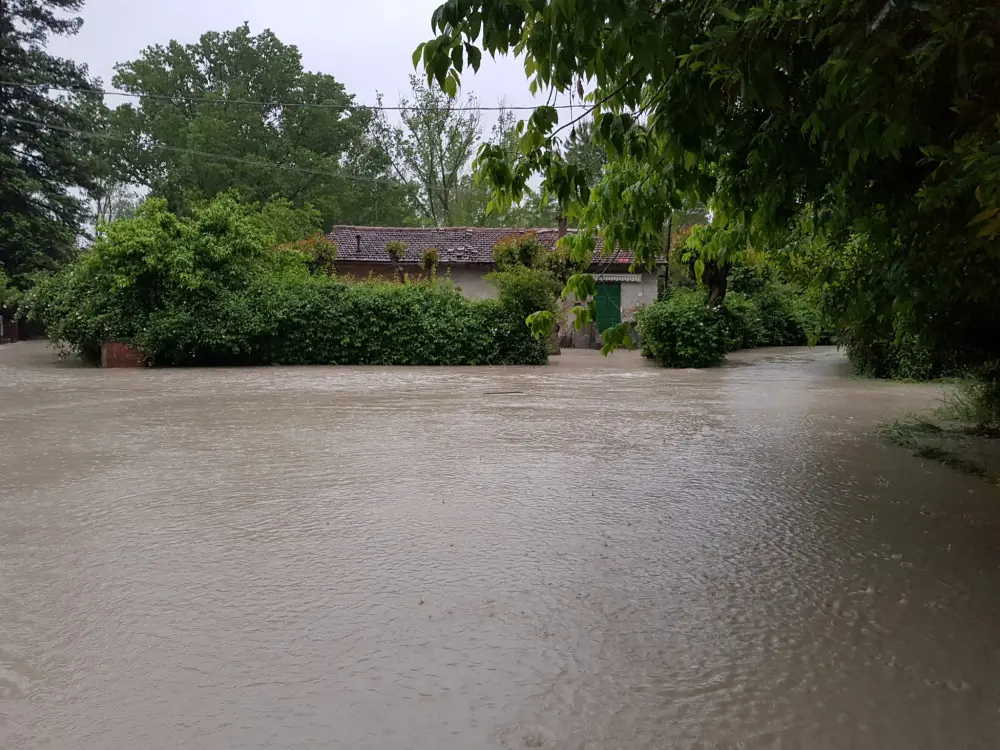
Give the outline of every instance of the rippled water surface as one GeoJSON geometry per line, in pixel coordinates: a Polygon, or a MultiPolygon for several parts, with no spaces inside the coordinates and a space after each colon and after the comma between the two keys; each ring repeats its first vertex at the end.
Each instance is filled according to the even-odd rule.
{"type": "Polygon", "coordinates": [[[105,371],[58,364],[42,344],[0,346],[0,747],[5,748],[629,748],[1000,748],[1000,496],[995,488],[881,444],[871,433],[874,423],[933,403],[936,389],[846,379],[842,357],[832,350],[776,351],[737,356],[717,371],[661,371],[623,354],[607,362],[589,352],[569,352],[547,369],[288,369],[105,371]]]}

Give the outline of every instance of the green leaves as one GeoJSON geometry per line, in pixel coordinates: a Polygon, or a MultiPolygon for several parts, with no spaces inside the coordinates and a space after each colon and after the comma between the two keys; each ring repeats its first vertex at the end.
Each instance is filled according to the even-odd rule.
{"type": "Polygon", "coordinates": [[[925,3],[906,10],[893,6],[836,2],[825,0],[639,4],[615,0],[481,3],[453,0],[434,17],[437,50],[424,55],[426,72],[442,77],[455,66],[454,47],[474,44],[494,54],[519,54],[532,90],[567,94],[583,84],[592,94],[595,142],[606,151],[599,180],[570,170],[560,150],[560,122],[544,111],[527,123],[517,154],[483,160],[485,179],[495,189],[498,208],[536,179],[585,234],[602,233],[606,246],[628,248],[641,263],[653,263],[663,246],[662,227],[670,213],[687,205],[711,203],[720,236],[706,239],[692,263],[700,275],[746,251],[782,243],[790,224],[807,206],[823,219],[815,229],[838,239],[820,259],[824,278],[836,277],[841,259],[855,262],[848,238],[857,238],[871,252],[857,270],[858,309],[877,307],[881,319],[906,310],[907,324],[932,329],[937,346],[959,346],[970,358],[998,357],[995,304],[1000,291],[994,270],[1000,254],[1000,137],[994,103],[1000,99],[1000,17],[989,2],[925,3]],[[948,333],[970,321],[968,337],[948,333]]]}
{"type": "Polygon", "coordinates": [[[969,222],[969,226],[980,224],[984,225],[979,230],[978,236],[983,237],[992,236],[1000,232],[1000,208],[996,207],[992,207],[984,210],[979,213],[969,222]]]}
{"type": "Polygon", "coordinates": [[[723,360],[726,352],[726,330],[724,320],[720,312],[707,307],[704,293],[696,291],[676,291],[669,297],[639,311],[636,317],[637,328],[642,346],[642,355],[665,367],[703,368],[715,366],[723,360]]]}
{"type": "Polygon", "coordinates": [[[628,349],[632,349],[635,344],[632,333],[632,325],[628,322],[623,322],[619,324],[604,330],[601,334],[602,345],[601,350],[602,355],[607,356],[614,351],[623,348],[628,349]]]}
{"type": "Polygon", "coordinates": [[[478,72],[481,64],[482,54],[481,50],[473,44],[466,43],[465,48],[470,66],[474,72],[478,72]]]}
{"type": "Polygon", "coordinates": [[[596,281],[593,275],[589,273],[580,273],[570,276],[567,280],[561,295],[565,299],[575,298],[576,300],[585,301],[597,294],[596,281]]]}
{"type": "MultiPolygon", "coordinates": [[[[45,323],[53,340],[69,350],[93,358],[107,339],[123,339],[139,347],[154,364],[545,364],[547,346],[532,337],[525,318],[538,309],[554,310],[552,280],[535,272],[503,277],[500,300],[471,301],[446,282],[410,280],[405,283],[347,283],[329,275],[337,251],[321,235],[269,250],[268,237],[253,221],[253,211],[224,196],[197,210],[192,218],[179,218],[167,211],[163,200],[147,201],[135,219],[113,222],[87,252],[31,294],[25,310],[45,323]]],[[[435,259],[428,255],[424,262],[432,268],[435,259]]]]}
{"type": "Polygon", "coordinates": [[[376,209],[380,223],[398,222],[411,215],[403,186],[394,184],[389,157],[372,136],[373,111],[355,107],[355,100],[333,76],[305,71],[298,51],[267,30],[253,35],[245,24],[233,30],[206,33],[194,44],[173,43],[146,48],[136,59],[118,64],[113,85],[141,97],[111,112],[109,127],[115,137],[125,140],[119,159],[126,178],[167,199],[171,209],[185,213],[193,203],[233,190],[244,202],[265,202],[275,195],[283,196],[300,207],[309,203],[318,211],[323,223],[375,223],[376,209]],[[185,148],[216,155],[218,159],[184,152],[185,148]]]}
{"type": "Polygon", "coordinates": [[[555,316],[550,310],[539,310],[527,316],[526,322],[533,336],[538,339],[544,339],[550,337],[554,328],[555,316]]]}

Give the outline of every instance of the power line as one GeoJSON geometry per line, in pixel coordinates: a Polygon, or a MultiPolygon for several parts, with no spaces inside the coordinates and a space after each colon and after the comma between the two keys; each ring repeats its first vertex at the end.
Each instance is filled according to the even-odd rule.
{"type": "MultiPolygon", "coordinates": [[[[192,149],[167,146],[162,144],[154,143],[153,147],[159,149],[256,166],[336,178],[350,181],[401,186],[400,182],[384,179],[363,177],[341,173],[317,170],[269,162],[211,153],[192,149]]],[[[19,118],[10,116],[6,119],[12,121],[70,133],[82,136],[110,140],[128,144],[133,143],[127,139],[107,134],[47,124],[39,121],[19,118]]]]}
{"type": "Polygon", "coordinates": [[[17,87],[30,88],[39,88],[68,93],[75,93],[177,102],[246,105],[264,107],[279,107],[324,109],[336,111],[450,111],[454,112],[477,111],[534,111],[546,106],[556,109],[572,109],[572,104],[540,105],[497,106],[466,105],[454,107],[440,108],[413,106],[404,107],[400,106],[367,105],[357,104],[345,105],[317,103],[270,101],[261,101],[200,96],[180,96],[137,93],[106,89],[78,87],[62,87],[40,83],[24,83],[5,81],[0,81],[0,87],[11,88],[17,87]]]}

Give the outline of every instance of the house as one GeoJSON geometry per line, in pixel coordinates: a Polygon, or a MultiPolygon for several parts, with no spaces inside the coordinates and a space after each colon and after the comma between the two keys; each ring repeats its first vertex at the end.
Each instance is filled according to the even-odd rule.
{"type": "MultiPolygon", "coordinates": [[[[396,269],[415,275],[421,273],[421,261],[424,250],[434,248],[439,254],[438,275],[448,274],[452,282],[471,298],[496,297],[497,290],[484,276],[494,270],[493,248],[502,238],[533,232],[544,246],[553,249],[561,234],[559,229],[524,229],[468,227],[448,228],[407,228],[336,226],[326,236],[338,246],[336,266],[337,273],[362,278],[372,275],[388,279],[392,278],[396,269]],[[406,252],[397,262],[386,249],[390,243],[404,243],[406,252]]],[[[590,270],[597,278],[597,331],[566,332],[561,343],[565,346],[589,347],[599,344],[599,332],[631,318],[637,309],[656,300],[658,285],[657,273],[644,268],[630,271],[631,253],[620,250],[605,257],[600,238],[590,270]]]]}

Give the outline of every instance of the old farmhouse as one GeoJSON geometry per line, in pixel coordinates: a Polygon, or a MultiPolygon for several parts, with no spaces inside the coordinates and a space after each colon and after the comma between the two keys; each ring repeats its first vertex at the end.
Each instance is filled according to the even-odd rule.
{"type": "MultiPolygon", "coordinates": [[[[396,265],[404,272],[419,273],[423,252],[433,247],[439,254],[438,274],[449,274],[452,282],[471,298],[496,297],[496,288],[484,276],[495,269],[492,249],[500,240],[513,234],[535,233],[542,244],[552,249],[560,235],[557,229],[523,229],[467,227],[457,228],[403,228],[336,226],[327,235],[338,247],[336,267],[338,274],[347,274],[362,278],[371,275],[391,279],[396,265]],[[385,248],[391,243],[403,243],[406,247],[405,255],[396,263],[385,248]]],[[[631,254],[621,250],[605,255],[599,241],[591,271],[598,276],[597,331],[566,332],[563,346],[592,346],[598,344],[600,331],[631,318],[637,309],[655,301],[657,293],[657,273],[644,268],[631,271],[631,254]]]]}

